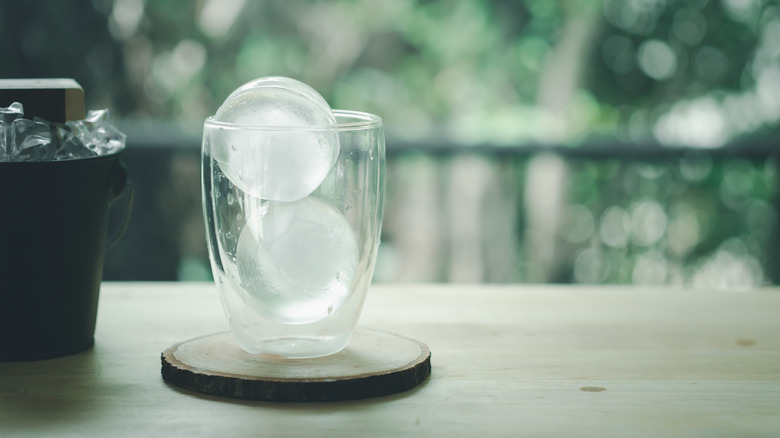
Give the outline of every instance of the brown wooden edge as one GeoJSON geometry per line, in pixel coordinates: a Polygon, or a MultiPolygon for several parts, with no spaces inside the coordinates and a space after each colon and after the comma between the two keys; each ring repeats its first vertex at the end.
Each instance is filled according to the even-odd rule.
{"type": "Polygon", "coordinates": [[[421,347],[421,355],[407,365],[378,374],[371,373],[336,379],[286,379],[243,376],[201,369],[187,365],[176,359],[174,353],[184,343],[219,334],[220,333],[202,336],[178,343],[165,350],[161,355],[162,377],[165,382],[180,388],[211,395],[249,400],[266,401],[322,402],[361,399],[382,396],[406,391],[413,388],[425,380],[431,373],[431,354],[427,345],[419,341],[401,336],[395,335],[416,343],[421,347]]]}

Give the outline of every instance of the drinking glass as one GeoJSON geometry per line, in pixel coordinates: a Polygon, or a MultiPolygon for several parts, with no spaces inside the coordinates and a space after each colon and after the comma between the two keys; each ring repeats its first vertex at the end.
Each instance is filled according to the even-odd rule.
{"type": "Polygon", "coordinates": [[[348,344],[358,320],[373,273],[382,222],[384,194],[385,148],[382,119],[375,115],[354,111],[334,110],[336,124],[292,127],[240,125],[217,121],[212,117],[205,120],[202,147],[202,186],[203,208],[210,262],[224,311],[236,343],[249,353],[286,358],[312,358],[336,353],[348,344]],[[285,170],[286,148],[294,147],[301,134],[338,139],[338,154],[323,179],[310,194],[294,201],[265,199],[241,181],[270,186],[297,185],[298,176],[285,170]],[[224,156],[233,153],[242,158],[241,170],[237,171],[224,156]],[[256,141],[265,142],[260,148],[256,141]]]}

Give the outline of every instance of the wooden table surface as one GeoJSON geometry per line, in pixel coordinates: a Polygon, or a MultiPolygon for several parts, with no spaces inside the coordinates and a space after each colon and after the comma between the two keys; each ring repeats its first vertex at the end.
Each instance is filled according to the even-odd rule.
{"type": "Polygon", "coordinates": [[[780,436],[780,287],[742,293],[621,287],[518,286],[380,285],[371,288],[359,325],[394,332],[426,342],[432,351],[432,374],[428,381],[408,392],[380,398],[338,403],[277,403],[228,400],[181,391],[161,381],[159,353],[174,343],[227,328],[213,283],[106,283],[102,287],[95,347],[86,352],[62,358],[33,362],[0,363],[0,436],[160,436],[173,437],[304,436],[374,437],[393,436],[452,436],[705,437],[780,436]]]}

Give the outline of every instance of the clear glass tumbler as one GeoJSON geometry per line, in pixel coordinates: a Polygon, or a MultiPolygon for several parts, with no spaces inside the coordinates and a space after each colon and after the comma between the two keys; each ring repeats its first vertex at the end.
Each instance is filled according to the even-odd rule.
{"type": "Polygon", "coordinates": [[[372,278],[382,223],[384,193],[385,149],[382,121],[378,116],[366,113],[335,110],[336,124],[299,127],[272,127],[223,123],[208,117],[204,124],[202,152],[202,185],[203,207],[211,265],[223,307],[233,335],[239,345],[249,353],[288,358],[311,358],[337,353],[349,343],[360,314],[366,293],[372,278]],[[283,148],[293,148],[301,135],[329,139],[338,138],[339,149],[334,162],[328,159],[329,170],[319,184],[303,183],[317,188],[301,199],[280,201],[260,198],[247,184],[285,187],[316,172],[286,171],[288,165],[295,169],[295,153],[289,153],[283,148]]]}

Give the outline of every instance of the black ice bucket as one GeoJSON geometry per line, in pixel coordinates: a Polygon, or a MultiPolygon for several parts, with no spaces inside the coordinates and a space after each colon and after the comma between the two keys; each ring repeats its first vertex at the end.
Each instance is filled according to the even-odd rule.
{"type": "Polygon", "coordinates": [[[31,360],[62,356],[84,350],[93,345],[99,293],[105,250],[118,240],[128,221],[132,199],[132,191],[127,182],[127,172],[119,154],[63,161],[43,162],[0,162],[0,361],[31,360]],[[128,188],[125,221],[114,237],[107,239],[108,208],[128,188]]]}

